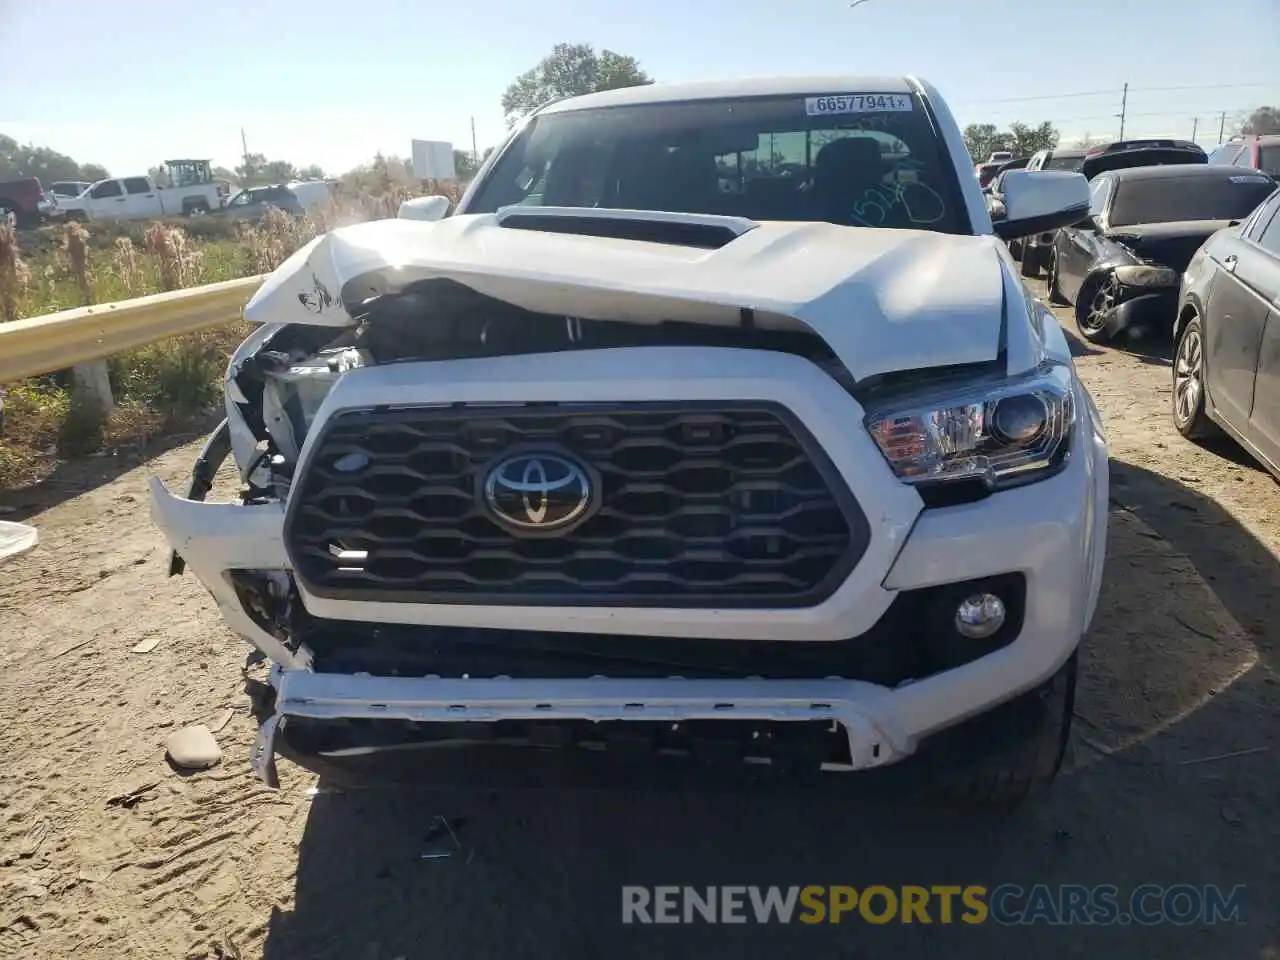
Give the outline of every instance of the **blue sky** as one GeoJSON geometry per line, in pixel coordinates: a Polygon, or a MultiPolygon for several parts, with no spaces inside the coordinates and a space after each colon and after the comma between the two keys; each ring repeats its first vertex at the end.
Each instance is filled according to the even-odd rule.
{"type": "Polygon", "coordinates": [[[121,0],[106,7],[85,6],[82,0],[0,0],[0,131],[108,166],[117,175],[139,172],[170,156],[208,156],[231,167],[238,160],[242,124],[251,151],[339,172],[382,152],[408,155],[411,138],[448,140],[469,149],[473,116],[481,149],[504,133],[500,97],[507,84],[561,41],[587,42],[635,56],[654,78],[672,81],[763,73],[917,73],[935,82],[963,123],[1052,120],[1067,137],[1116,135],[1121,84],[1130,82],[1128,135],[1190,135],[1197,115],[1201,143],[1217,142],[1217,115],[1280,100],[1280,0],[1238,0],[1228,5],[1182,0],[871,0],[851,9],[847,0],[538,0],[502,0],[440,4],[408,0],[335,0],[183,3],[121,0]],[[1046,99],[1055,95],[1097,91],[1096,95],[1046,99]]]}

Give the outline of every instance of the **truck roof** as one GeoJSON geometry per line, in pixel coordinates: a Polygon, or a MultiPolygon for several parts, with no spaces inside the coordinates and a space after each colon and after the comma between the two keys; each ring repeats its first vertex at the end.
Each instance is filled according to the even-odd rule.
{"type": "Polygon", "coordinates": [[[655,83],[587,94],[553,102],[537,110],[539,114],[636,104],[769,96],[865,93],[912,93],[916,91],[912,78],[907,76],[847,75],[770,76],[676,83],[655,83]]]}

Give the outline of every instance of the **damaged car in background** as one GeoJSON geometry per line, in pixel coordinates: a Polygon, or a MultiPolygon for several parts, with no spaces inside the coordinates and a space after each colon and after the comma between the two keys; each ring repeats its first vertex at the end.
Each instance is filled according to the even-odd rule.
{"type": "Polygon", "coordinates": [[[1106,546],[1109,461],[1099,419],[1052,313],[1024,290],[1000,238],[1059,227],[1087,214],[1087,184],[1078,173],[1007,174],[1004,219],[993,228],[953,115],[932,85],[914,78],[851,76],[645,85],[556,102],[527,117],[485,163],[454,212],[440,196],[406,202],[399,218],[339,228],[300,249],[265,281],[244,311],[259,326],[230,358],[225,415],[181,496],[152,479],[152,514],[174,549],[172,572],[191,571],[208,588],[228,626],[271,661],[270,694],[254,750],[253,769],[274,786],[277,753],[329,774],[389,758],[398,769],[419,761],[437,785],[450,777],[454,758],[481,755],[492,778],[533,749],[603,759],[832,777],[888,766],[929,770],[928,784],[964,800],[1016,803],[1056,777],[1071,723],[1080,646],[1096,607],[1106,546]],[[232,456],[243,486],[235,502],[204,502],[219,464],[232,456]]]}
{"type": "Polygon", "coordinates": [[[1074,303],[1076,322],[1082,335],[1092,343],[1107,343],[1126,331],[1169,330],[1175,313],[1183,272],[1203,243],[1216,232],[1244,219],[1275,190],[1276,181],[1264,172],[1198,163],[1105,170],[1092,177],[1090,216],[1079,223],[1059,230],[1051,251],[1047,283],[1051,301],[1074,303]]]}

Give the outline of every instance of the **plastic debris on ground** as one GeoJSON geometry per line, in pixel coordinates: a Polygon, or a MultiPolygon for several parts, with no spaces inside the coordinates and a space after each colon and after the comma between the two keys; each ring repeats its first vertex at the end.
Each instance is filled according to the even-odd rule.
{"type": "Polygon", "coordinates": [[[461,852],[463,848],[456,833],[466,824],[464,819],[453,819],[437,814],[434,818],[424,838],[424,849],[421,855],[421,860],[440,860],[450,858],[461,852]]]}
{"type": "Polygon", "coordinates": [[[25,524],[7,521],[0,521],[0,561],[22,554],[34,548],[38,542],[38,533],[35,528],[25,524]]]}

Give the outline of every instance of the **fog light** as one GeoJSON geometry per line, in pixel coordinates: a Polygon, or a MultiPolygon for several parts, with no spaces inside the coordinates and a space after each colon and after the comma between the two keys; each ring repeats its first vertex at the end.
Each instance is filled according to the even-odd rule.
{"type": "Polygon", "coordinates": [[[972,595],[959,604],[955,617],[955,625],[957,632],[968,639],[985,639],[996,633],[1005,624],[1006,614],[1005,604],[998,596],[988,593],[972,595]]]}

